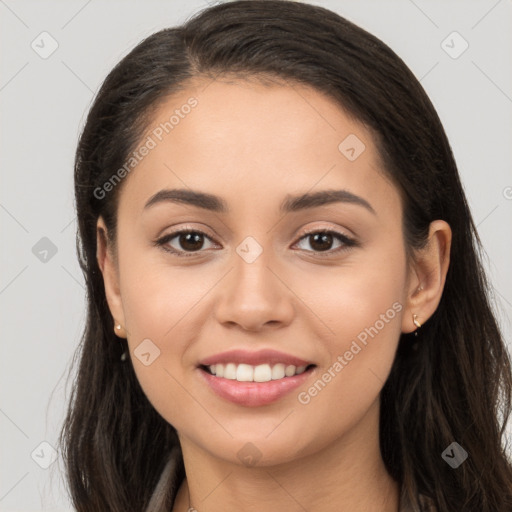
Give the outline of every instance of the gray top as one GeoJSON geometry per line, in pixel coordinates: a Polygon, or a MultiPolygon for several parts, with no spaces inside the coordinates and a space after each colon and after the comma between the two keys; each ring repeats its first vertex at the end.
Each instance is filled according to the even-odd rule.
{"type": "MultiPolygon", "coordinates": [[[[182,482],[177,480],[177,466],[180,454],[179,448],[175,447],[171,452],[169,460],[164,469],[156,486],[149,504],[144,512],[171,512],[165,508],[165,498],[168,488],[172,489],[173,500],[175,499],[178,489],[182,482]]],[[[419,499],[421,506],[420,510],[413,507],[408,501],[403,491],[400,500],[400,507],[399,512],[437,512],[431,501],[427,497],[420,494],[419,499]]]]}

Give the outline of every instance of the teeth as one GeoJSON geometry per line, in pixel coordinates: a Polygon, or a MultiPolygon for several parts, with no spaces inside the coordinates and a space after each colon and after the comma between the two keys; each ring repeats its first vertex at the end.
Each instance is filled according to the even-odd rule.
{"type": "Polygon", "coordinates": [[[225,366],[224,371],[224,378],[232,380],[236,380],[236,365],[233,363],[229,363],[225,366]]]}
{"type": "Polygon", "coordinates": [[[218,364],[209,366],[210,372],[214,375],[232,380],[236,380],[240,382],[267,382],[297,375],[304,373],[306,366],[301,366],[297,367],[293,365],[286,366],[280,363],[271,366],[268,364],[262,364],[257,366],[253,366],[246,364],[240,364],[229,363],[225,364],[218,364]]]}
{"type": "Polygon", "coordinates": [[[248,382],[253,381],[254,373],[254,369],[252,366],[245,364],[240,364],[237,366],[236,373],[236,380],[239,381],[244,382],[248,382]]]}
{"type": "Polygon", "coordinates": [[[285,375],[285,368],[284,364],[277,364],[272,367],[272,371],[271,376],[272,380],[282,379],[285,375]]]}
{"type": "Polygon", "coordinates": [[[290,366],[286,366],[285,371],[285,375],[288,377],[290,377],[294,375],[295,373],[296,367],[292,365],[288,365],[290,366]]]}
{"type": "Polygon", "coordinates": [[[272,371],[270,365],[266,364],[261,364],[263,365],[259,365],[254,368],[254,376],[253,380],[256,382],[267,382],[271,380],[272,378],[272,371]]]}

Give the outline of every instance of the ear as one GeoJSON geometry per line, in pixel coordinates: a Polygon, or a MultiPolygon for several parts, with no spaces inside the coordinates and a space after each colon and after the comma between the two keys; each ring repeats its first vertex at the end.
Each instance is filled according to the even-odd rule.
{"type": "Polygon", "coordinates": [[[119,284],[119,274],[117,262],[114,255],[114,249],[109,241],[107,228],[102,217],[100,216],[97,223],[97,259],[99,267],[102,272],[107,302],[115,324],[113,328],[116,335],[126,339],[125,320],[119,284]],[[120,325],[122,329],[117,329],[115,325],[120,325]]]}
{"type": "Polygon", "coordinates": [[[432,315],[438,307],[443,291],[450,260],[450,253],[452,234],[449,224],[441,220],[436,220],[430,224],[428,240],[424,248],[415,251],[414,257],[408,282],[408,294],[407,303],[402,320],[402,332],[407,333],[415,331],[417,327],[413,321],[413,315],[417,315],[417,321],[423,325],[432,315]]]}

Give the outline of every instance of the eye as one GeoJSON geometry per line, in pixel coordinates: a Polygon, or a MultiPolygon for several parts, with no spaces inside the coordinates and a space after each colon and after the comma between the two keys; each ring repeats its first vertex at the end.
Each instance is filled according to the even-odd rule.
{"type": "Polygon", "coordinates": [[[180,257],[188,257],[193,256],[202,249],[204,249],[204,243],[205,239],[210,240],[210,237],[200,230],[194,229],[185,229],[168,234],[156,241],[155,244],[162,247],[163,249],[180,257]],[[176,239],[175,245],[182,246],[177,248],[170,243],[175,239],[176,239]]]}
{"type": "Polygon", "coordinates": [[[307,252],[313,252],[320,257],[331,256],[340,252],[345,251],[352,247],[359,245],[355,240],[341,233],[330,230],[318,230],[316,231],[309,232],[302,236],[299,242],[305,241],[308,242],[313,249],[312,251],[306,249],[307,252]],[[339,246],[333,250],[332,247],[334,241],[339,241],[339,246]],[[326,253],[325,255],[320,253],[326,253]]]}
{"type": "MultiPolygon", "coordinates": [[[[201,252],[205,247],[205,240],[212,240],[207,234],[200,230],[194,229],[183,229],[175,232],[170,233],[155,241],[154,244],[161,247],[162,249],[179,257],[189,257],[201,252]]],[[[333,255],[358,245],[357,241],[341,233],[330,230],[319,230],[306,233],[299,240],[296,245],[304,241],[308,242],[313,250],[303,249],[308,252],[312,252],[317,256],[324,257],[333,255]],[[333,250],[332,245],[337,239],[339,246],[333,250]]]]}

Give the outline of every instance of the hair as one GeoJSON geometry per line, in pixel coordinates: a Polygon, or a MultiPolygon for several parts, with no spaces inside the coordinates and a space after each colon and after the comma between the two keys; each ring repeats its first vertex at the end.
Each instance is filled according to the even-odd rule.
{"type": "MultiPolygon", "coordinates": [[[[115,246],[117,205],[122,183],[101,199],[93,192],[104,185],[124,163],[145,134],[156,108],[170,95],[187,89],[194,79],[230,76],[239,79],[274,79],[286,84],[303,84],[325,94],[372,133],[384,171],[400,191],[403,208],[403,236],[409,255],[426,244],[430,222],[440,218],[449,224],[453,234],[449,267],[440,303],[417,337],[402,333],[390,375],[381,391],[380,448],[387,470],[417,508],[419,493],[431,498],[439,511],[503,512],[512,510],[512,465],[507,456],[505,431],[511,410],[512,379],[510,358],[493,310],[491,288],[482,263],[484,252],[461,185],[453,154],[438,115],[423,88],[404,62],[381,40],[335,13],[322,7],[284,0],[243,0],[214,5],[194,15],[181,26],[161,30],[144,39],[119,62],[105,79],[90,109],[78,143],[74,169],[76,206],[78,219],[77,250],[87,289],[87,318],[83,336],[72,363],[79,364],[60,438],[68,486],[76,511],[139,511],[145,508],[172,449],[180,445],[176,430],[154,409],[141,388],[130,360],[119,361],[127,342],[116,337],[96,254],[96,226],[99,215],[105,219],[110,242],[115,246]],[[440,455],[454,440],[466,450],[469,457],[456,469],[451,468],[440,455]]],[[[182,454],[178,451],[178,481],[185,476],[182,454]]],[[[173,498],[169,492],[169,511],[173,498]]]]}

